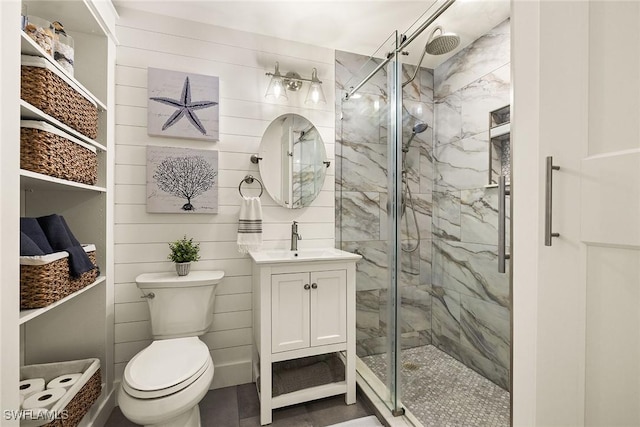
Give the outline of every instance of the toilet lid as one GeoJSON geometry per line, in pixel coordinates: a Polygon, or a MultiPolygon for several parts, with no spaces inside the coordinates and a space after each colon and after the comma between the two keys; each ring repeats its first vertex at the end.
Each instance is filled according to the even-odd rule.
{"type": "Polygon", "coordinates": [[[188,337],[154,341],[139,353],[127,364],[124,374],[124,380],[129,387],[143,392],[148,392],[171,388],[188,380],[205,369],[210,358],[209,348],[196,337],[188,337]]]}

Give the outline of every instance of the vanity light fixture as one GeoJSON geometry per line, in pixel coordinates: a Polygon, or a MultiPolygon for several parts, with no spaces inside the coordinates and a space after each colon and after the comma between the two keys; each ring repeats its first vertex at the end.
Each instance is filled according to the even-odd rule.
{"type": "Polygon", "coordinates": [[[267,89],[265,96],[265,98],[270,99],[288,99],[285,87],[284,79],[279,70],[279,65],[276,61],[275,68],[275,73],[265,73],[268,75],[272,76],[272,78],[267,89]]]}
{"type": "Polygon", "coordinates": [[[268,99],[288,99],[287,90],[293,91],[297,91],[301,89],[303,82],[311,82],[309,90],[305,99],[305,103],[311,103],[316,104],[321,102],[326,104],[326,99],[321,86],[322,82],[318,77],[316,68],[312,68],[312,77],[309,79],[301,77],[296,71],[289,71],[283,77],[279,70],[279,63],[276,61],[274,73],[268,72],[264,74],[272,77],[264,97],[268,99]]]}

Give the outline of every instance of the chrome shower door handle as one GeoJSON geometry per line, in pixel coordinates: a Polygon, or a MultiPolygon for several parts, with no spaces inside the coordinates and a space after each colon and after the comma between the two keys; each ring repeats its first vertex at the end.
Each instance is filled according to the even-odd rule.
{"type": "Polygon", "coordinates": [[[552,232],[552,196],[553,188],[552,184],[553,180],[553,170],[560,170],[560,166],[554,166],[552,156],[546,156],[546,168],[545,191],[545,246],[552,246],[552,238],[561,236],[559,235],[561,234],[552,232]]]}
{"type": "Polygon", "coordinates": [[[498,207],[498,273],[506,273],[506,260],[510,258],[510,254],[506,253],[506,196],[510,195],[510,189],[506,188],[506,176],[500,175],[498,182],[498,190],[499,194],[498,207]]]}

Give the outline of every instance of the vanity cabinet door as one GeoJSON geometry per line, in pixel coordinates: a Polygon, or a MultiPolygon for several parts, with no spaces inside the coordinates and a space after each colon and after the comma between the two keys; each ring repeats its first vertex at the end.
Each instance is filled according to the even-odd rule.
{"type": "Polygon", "coordinates": [[[310,290],[309,273],[291,273],[271,275],[271,322],[272,352],[274,353],[310,347],[310,331],[309,327],[310,313],[309,296],[310,290]]]}
{"type": "Polygon", "coordinates": [[[310,295],[311,317],[310,327],[311,339],[311,346],[319,346],[347,342],[347,321],[346,323],[347,311],[346,269],[333,271],[311,272],[311,291],[310,295]]]}

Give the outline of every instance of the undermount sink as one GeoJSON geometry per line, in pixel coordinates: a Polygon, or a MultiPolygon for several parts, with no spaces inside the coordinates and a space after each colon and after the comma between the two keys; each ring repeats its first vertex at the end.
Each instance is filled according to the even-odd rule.
{"type": "Polygon", "coordinates": [[[357,260],[361,258],[361,255],[356,254],[344,251],[334,248],[311,248],[309,249],[302,249],[294,251],[281,249],[272,249],[257,251],[251,251],[250,255],[256,263],[292,262],[307,261],[324,261],[347,260],[357,260]]]}

